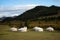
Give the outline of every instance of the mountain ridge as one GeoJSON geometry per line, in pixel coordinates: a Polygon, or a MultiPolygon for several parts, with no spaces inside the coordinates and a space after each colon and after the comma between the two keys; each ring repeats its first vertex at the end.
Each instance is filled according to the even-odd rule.
{"type": "Polygon", "coordinates": [[[39,17],[40,17],[44,16],[42,17],[47,16],[57,15],[59,10],[60,10],[60,7],[52,5],[52,6],[49,7],[45,6],[37,6],[34,8],[27,11],[20,15],[16,17],[17,20],[21,20],[25,21],[26,20],[35,19],[39,17]]]}

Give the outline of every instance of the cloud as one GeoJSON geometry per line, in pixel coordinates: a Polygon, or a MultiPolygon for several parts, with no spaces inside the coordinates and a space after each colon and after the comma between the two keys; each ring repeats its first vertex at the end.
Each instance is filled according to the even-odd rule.
{"type": "Polygon", "coordinates": [[[21,5],[9,6],[2,6],[0,7],[0,11],[5,10],[13,10],[24,9],[30,9],[36,6],[37,5],[30,4],[32,5],[21,5]]]}
{"type": "Polygon", "coordinates": [[[21,14],[26,11],[35,7],[37,5],[30,4],[32,5],[20,5],[8,6],[0,6],[0,17],[7,16],[7,17],[10,16],[16,16],[21,14]]]}

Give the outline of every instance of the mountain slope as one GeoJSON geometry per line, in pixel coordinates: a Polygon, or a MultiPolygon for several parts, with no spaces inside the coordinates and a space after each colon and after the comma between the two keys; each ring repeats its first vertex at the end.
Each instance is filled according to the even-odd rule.
{"type": "Polygon", "coordinates": [[[58,12],[60,9],[60,7],[56,6],[54,6],[54,5],[49,7],[45,6],[37,6],[34,8],[25,12],[22,14],[16,17],[17,20],[24,20],[22,21],[29,20],[33,20],[41,17],[41,18],[46,16],[49,17],[47,16],[52,16],[57,15],[57,17],[59,13],[58,12]]]}

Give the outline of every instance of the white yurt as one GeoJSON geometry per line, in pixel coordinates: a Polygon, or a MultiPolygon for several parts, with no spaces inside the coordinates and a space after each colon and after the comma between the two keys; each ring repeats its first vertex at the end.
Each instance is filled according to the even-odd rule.
{"type": "Polygon", "coordinates": [[[22,27],[24,28],[19,28],[18,31],[23,32],[27,32],[27,27],[22,27]]]}
{"type": "Polygon", "coordinates": [[[17,31],[17,28],[13,27],[9,29],[12,31],[17,31]]]}
{"type": "Polygon", "coordinates": [[[34,31],[43,32],[43,28],[39,27],[34,27],[33,29],[34,31]]]}
{"type": "Polygon", "coordinates": [[[48,31],[54,31],[54,28],[53,27],[49,27],[45,29],[48,31]]]}

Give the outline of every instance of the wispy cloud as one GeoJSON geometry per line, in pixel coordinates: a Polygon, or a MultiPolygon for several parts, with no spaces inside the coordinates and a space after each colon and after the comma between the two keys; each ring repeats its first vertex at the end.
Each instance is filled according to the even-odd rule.
{"type": "Polygon", "coordinates": [[[20,5],[8,6],[0,6],[0,17],[7,16],[7,17],[10,16],[16,16],[21,14],[27,10],[34,8],[34,7],[38,5],[32,5],[34,4],[30,5],[20,5]]]}

